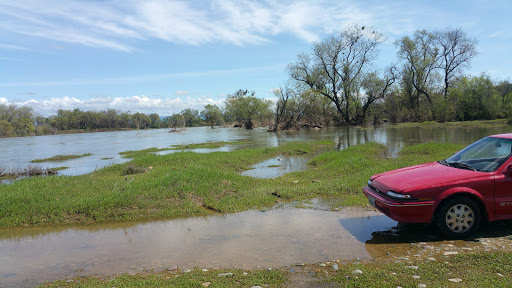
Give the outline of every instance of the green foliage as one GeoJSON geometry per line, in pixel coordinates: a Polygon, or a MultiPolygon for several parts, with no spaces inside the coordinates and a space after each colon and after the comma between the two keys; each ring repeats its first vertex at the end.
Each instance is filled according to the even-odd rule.
{"type": "Polygon", "coordinates": [[[485,75],[482,75],[478,77],[463,77],[455,83],[454,87],[450,89],[449,97],[457,104],[456,113],[456,120],[463,121],[471,120],[496,119],[500,114],[502,110],[502,101],[500,101],[498,93],[489,77],[485,75]]]}
{"type": "Polygon", "coordinates": [[[234,95],[228,95],[225,106],[225,118],[230,119],[242,124],[248,129],[253,128],[255,124],[254,121],[258,120],[261,123],[265,123],[272,119],[271,102],[255,97],[254,92],[250,92],[246,90],[238,90],[234,95]]]}
{"type": "Polygon", "coordinates": [[[15,132],[14,128],[12,127],[11,123],[5,120],[0,120],[0,137],[9,137],[14,136],[15,132]]]}
{"type": "Polygon", "coordinates": [[[35,131],[34,122],[34,116],[31,108],[26,106],[18,107],[15,105],[10,105],[0,104],[0,137],[25,136],[34,135],[35,131]]]}
{"type": "Polygon", "coordinates": [[[181,114],[172,114],[174,115],[164,118],[164,122],[167,123],[167,127],[176,129],[179,128],[185,127],[185,119],[183,115],[181,114]]]}
{"type": "Polygon", "coordinates": [[[222,110],[217,106],[215,105],[207,104],[201,112],[201,115],[207,123],[209,123],[212,129],[213,129],[215,125],[222,125],[224,121],[223,116],[222,110]]]}
{"type": "Polygon", "coordinates": [[[179,113],[184,116],[183,117],[185,122],[185,126],[188,127],[194,127],[201,126],[202,120],[199,114],[199,112],[200,111],[193,109],[188,108],[183,110],[179,113]]]}

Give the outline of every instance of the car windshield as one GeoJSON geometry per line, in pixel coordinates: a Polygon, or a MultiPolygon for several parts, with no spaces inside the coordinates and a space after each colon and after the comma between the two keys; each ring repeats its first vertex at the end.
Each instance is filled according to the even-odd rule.
{"type": "Polygon", "coordinates": [[[512,139],[499,138],[495,137],[486,137],[468,146],[447,159],[441,162],[443,164],[462,169],[467,169],[485,172],[490,172],[494,171],[499,167],[511,156],[512,150],[512,139]]]}

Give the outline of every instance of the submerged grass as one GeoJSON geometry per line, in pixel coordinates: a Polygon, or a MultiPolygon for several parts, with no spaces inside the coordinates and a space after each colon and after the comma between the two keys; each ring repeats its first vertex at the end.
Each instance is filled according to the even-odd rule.
{"type": "Polygon", "coordinates": [[[230,152],[217,152],[202,154],[185,151],[164,155],[153,154],[154,149],[128,152],[124,155],[134,159],[128,163],[115,165],[87,175],[75,176],[55,176],[22,179],[9,185],[0,185],[0,227],[49,225],[65,223],[83,223],[203,215],[213,212],[227,213],[273,206],[278,202],[332,196],[342,199],[344,206],[366,204],[366,199],[360,191],[371,175],[391,169],[445,158],[463,146],[452,144],[422,144],[404,148],[397,159],[384,159],[378,155],[386,148],[382,144],[371,143],[351,147],[341,151],[326,152],[311,160],[308,171],[290,173],[275,179],[259,179],[239,175],[240,171],[249,169],[251,165],[279,155],[301,155],[313,152],[326,145],[335,146],[331,141],[294,142],[271,148],[247,149],[230,152]]]}
{"type": "Polygon", "coordinates": [[[32,163],[51,162],[59,162],[68,160],[81,158],[93,155],[90,153],[85,153],[87,154],[77,155],[57,155],[53,157],[42,159],[36,159],[29,161],[32,163]]]}
{"type": "Polygon", "coordinates": [[[431,121],[408,123],[403,123],[393,124],[394,126],[399,127],[458,127],[466,127],[470,128],[483,127],[503,127],[510,126],[511,124],[509,119],[499,119],[495,120],[485,120],[465,121],[443,122],[431,121]]]}
{"type": "Polygon", "coordinates": [[[206,143],[197,143],[182,145],[174,145],[172,146],[172,150],[178,150],[197,149],[204,148],[209,149],[220,148],[229,145],[245,145],[250,143],[248,142],[208,142],[206,143]]]}

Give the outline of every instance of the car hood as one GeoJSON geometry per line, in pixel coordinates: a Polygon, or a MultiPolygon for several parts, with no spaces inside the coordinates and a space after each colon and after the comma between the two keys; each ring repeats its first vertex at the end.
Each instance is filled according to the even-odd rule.
{"type": "Polygon", "coordinates": [[[371,179],[375,182],[374,186],[379,186],[380,189],[385,189],[392,190],[399,193],[409,189],[427,188],[441,186],[447,183],[451,184],[466,180],[464,179],[475,177],[475,173],[480,173],[474,171],[446,166],[438,163],[439,162],[432,162],[419,165],[411,166],[389,171],[376,175],[371,179]]]}

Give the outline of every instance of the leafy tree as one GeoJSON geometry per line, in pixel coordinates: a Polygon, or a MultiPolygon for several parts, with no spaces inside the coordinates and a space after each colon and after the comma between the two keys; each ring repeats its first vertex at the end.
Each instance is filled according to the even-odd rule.
{"type": "Polygon", "coordinates": [[[153,113],[149,115],[150,121],[150,127],[153,128],[160,128],[161,124],[162,120],[161,122],[160,116],[156,113],[153,113]]]}
{"type": "Polygon", "coordinates": [[[181,114],[173,114],[172,116],[168,117],[166,117],[166,119],[168,127],[175,129],[182,128],[180,127],[185,127],[185,119],[183,115],[181,114]]]}
{"type": "Polygon", "coordinates": [[[419,104],[421,96],[425,96],[430,105],[431,111],[434,119],[436,119],[431,92],[433,88],[430,81],[432,78],[431,76],[435,71],[438,66],[438,61],[440,56],[439,49],[436,45],[436,35],[425,30],[419,30],[421,31],[416,31],[413,37],[406,36],[397,42],[396,43],[399,49],[398,55],[404,62],[404,81],[408,81],[414,88],[410,96],[410,100],[415,99],[416,112],[419,112],[419,104]]]}
{"type": "Polygon", "coordinates": [[[457,112],[456,120],[465,121],[473,120],[494,119],[498,116],[501,110],[501,101],[499,101],[499,94],[488,76],[484,74],[477,77],[463,77],[454,83],[453,88],[450,88],[449,95],[454,98],[456,105],[456,114],[457,112]]]}
{"type": "Polygon", "coordinates": [[[500,98],[501,98],[501,104],[502,108],[501,115],[503,117],[508,117],[512,116],[512,84],[508,81],[501,81],[496,85],[496,89],[500,98]]]}
{"type": "Polygon", "coordinates": [[[133,114],[132,117],[132,122],[134,123],[134,127],[132,128],[140,129],[144,129],[149,128],[151,124],[151,120],[150,117],[145,114],[137,112],[138,113],[133,114]]]}
{"type": "Polygon", "coordinates": [[[213,129],[215,125],[222,125],[223,121],[223,116],[222,111],[219,107],[215,105],[207,104],[201,112],[201,115],[207,123],[209,123],[212,129],[213,129]]]}
{"type": "Polygon", "coordinates": [[[194,127],[201,126],[202,120],[201,118],[198,110],[188,108],[183,110],[179,113],[184,116],[185,121],[185,125],[188,127],[194,127]]]}
{"type": "Polygon", "coordinates": [[[272,111],[270,110],[271,102],[263,100],[254,96],[254,92],[250,92],[246,90],[238,90],[234,95],[228,95],[225,106],[226,114],[234,119],[248,129],[252,129],[255,125],[253,121],[256,120],[260,120],[261,123],[268,117],[272,118],[272,111]]]}
{"type": "Polygon", "coordinates": [[[11,123],[5,120],[0,120],[0,137],[9,137],[14,136],[15,132],[14,128],[12,127],[11,123]]]}

